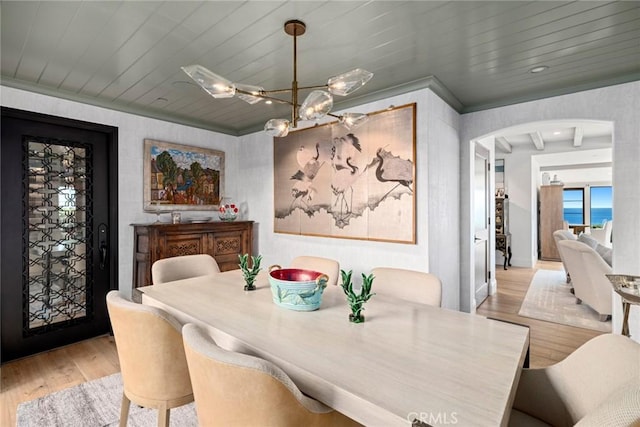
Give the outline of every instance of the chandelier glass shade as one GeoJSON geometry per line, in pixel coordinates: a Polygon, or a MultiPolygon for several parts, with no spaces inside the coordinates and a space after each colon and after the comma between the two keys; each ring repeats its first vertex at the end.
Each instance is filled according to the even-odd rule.
{"type": "Polygon", "coordinates": [[[262,87],[247,84],[235,83],[215,73],[200,65],[189,65],[180,68],[188,75],[204,90],[214,98],[231,98],[235,96],[250,104],[256,104],[262,101],[283,103],[291,106],[291,119],[271,119],[265,124],[264,129],[267,134],[277,137],[283,137],[287,135],[290,129],[297,127],[297,120],[316,121],[328,115],[337,118],[341,124],[350,130],[364,123],[368,118],[367,114],[355,113],[345,113],[341,115],[337,115],[330,113],[334,103],[333,95],[344,96],[348,95],[364,85],[373,77],[373,73],[358,68],[330,78],[325,85],[299,87],[297,80],[297,37],[303,35],[306,30],[306,25],[298,20],[291,20],[286,22],[284,28],[286,33],[293,37],[293,80],[291,88],[272,90],[266,90],[262,87]],[[302,103],[298,103],[299,90],[311,90],[302,103]],[[290,99],[279,98],[278,94],[290,93],[290,99]]]}

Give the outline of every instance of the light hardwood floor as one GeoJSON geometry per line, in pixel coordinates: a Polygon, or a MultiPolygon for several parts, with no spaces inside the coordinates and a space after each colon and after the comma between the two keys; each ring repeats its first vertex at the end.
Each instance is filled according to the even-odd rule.
{"type": "MultiPolygon", "coordinates": [[[[1,366],[0,399],[0,426],[13,426],[16,422],[16,410],[19,403],[37,398],[55,391],[70,387],[81,383],[119,372],[119,364],[113,336],[101,336],[92,339],[33,356],[7,363],[1,366]]],[[[556,324],[518,316],[517,314],[536,269],[531,269],[512,267],[506,271],[497,267],[498,292],[486,300],[477,310],[479,315],[530,325],[531,367],[543,367],[560,361],[585,342],[602,333],[589,330],[556,324]]],[[[561,269],[561,263],[540,261],[536,267],[542,269],[561,269]]]]}
{"type": "Polygon", "coordinates": [[[477,309],[477,314],[485,316],[527,325],[530,327],[530,368],[544,367],[555,363],[563,359],[577,348],[592,338],[602,334],[602,332],[552,323],[520,316],[517,314],[525,297],[529,285],[537,269],[556,270],[562,270],[561,262],[539,261],[535,269],[512,267],[505,271],[498,266],[496,267],[497,293],[487,298],[477,309]]]}
{"type": "Polygon", "coordinates": [[[16,426],[16,410],[19,403],[37,398],[56,391],[63,389],[88,381],[106,376],[120,371],[118,358],[113,337],[105,335],[7,363],[1,366],[0,399],[0,426],[16,426]]]}

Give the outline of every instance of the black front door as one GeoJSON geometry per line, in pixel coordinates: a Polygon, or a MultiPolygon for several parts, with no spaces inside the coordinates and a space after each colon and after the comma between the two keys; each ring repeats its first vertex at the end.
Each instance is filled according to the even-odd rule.
{"type": "Polygon", "coordinates": [[[2,108],[1,139],[1,270],[1,358],[3,362],[102,334],[110,330],[105,300],[106,293],[114,286],[116,278],[117,201],[115,189],[117,128],[2,108]]]}

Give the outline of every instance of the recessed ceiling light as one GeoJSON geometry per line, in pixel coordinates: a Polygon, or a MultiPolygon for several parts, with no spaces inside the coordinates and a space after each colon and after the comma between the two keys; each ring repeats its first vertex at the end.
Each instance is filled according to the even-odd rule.
{"type": "Polygon", "coordinates": [[[537,66],[529,70],[530,73],[539,73],[544,71],[548,69],[549,67],[545,65],[541,65],[543,66],[537,66]]]}
{"type": "Polygon", "coordinates": [[[561,131],[555,131],[554,130],[553,135],[560,135],[561,133],[561,131]]]}

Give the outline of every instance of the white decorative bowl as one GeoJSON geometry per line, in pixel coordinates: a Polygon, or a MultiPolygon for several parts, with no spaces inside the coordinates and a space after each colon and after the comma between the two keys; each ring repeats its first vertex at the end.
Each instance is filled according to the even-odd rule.
{"type": "Polygon", "coordinates": [[[282,269],[277,266],[273,266],[270,270],[268,278],[271,288],[274,303],[279,306],[289,309],[299,311],[311,311],[319,309],[321,303],[322,295],[328,280],[328,275],[315,271],[300,269],[282,269]]]}

